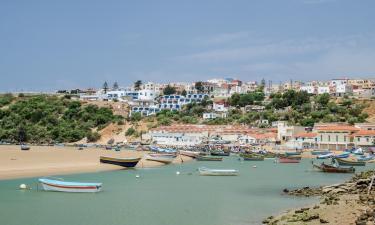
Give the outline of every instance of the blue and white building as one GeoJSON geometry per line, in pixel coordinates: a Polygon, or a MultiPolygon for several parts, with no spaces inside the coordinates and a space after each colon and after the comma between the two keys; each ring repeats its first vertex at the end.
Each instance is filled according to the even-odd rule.
{"type": "Polygon", "coordinates": [[[160,97],[160,103],[159,108],[163,110],[165,109],[174,110],[181,110],[183,106],[184,105],[195,102],[200,102],[205,98],[206,98],[210,97],[206,94],[189,94],[185,96],[179,95],[165,95],[160,97]]]}

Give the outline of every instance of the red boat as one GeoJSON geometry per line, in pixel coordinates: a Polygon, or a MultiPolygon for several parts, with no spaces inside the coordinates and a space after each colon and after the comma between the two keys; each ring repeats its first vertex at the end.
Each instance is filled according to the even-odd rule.
{"type": "Polygon", "coordinates": [[[279,163],[300,163],[301,159],[301,157],[290,157],[280,156],[278,160],[279,163]]]}

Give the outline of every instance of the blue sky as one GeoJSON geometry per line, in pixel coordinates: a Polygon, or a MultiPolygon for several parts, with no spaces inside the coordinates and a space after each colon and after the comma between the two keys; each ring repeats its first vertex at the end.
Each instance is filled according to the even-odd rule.
{"type": "Polygon", "coordinates": [[[111,83],[117,81],[122,85],[127,85],[138,79],[159,82],[204,80],[216,77],[233,77],[245,80],[259,80],[263,78],[274,81],[326,79],[341,77],[375,77],[375,1],[371,0],[191,0],[182,1],[174,0],[113,0],[106,1],[84,0],[45,1],[39,0],[1,0],[0,8],[0,91],[43,90],[43,91],[70,88],[100,87],[105,80],[111,83]]]}

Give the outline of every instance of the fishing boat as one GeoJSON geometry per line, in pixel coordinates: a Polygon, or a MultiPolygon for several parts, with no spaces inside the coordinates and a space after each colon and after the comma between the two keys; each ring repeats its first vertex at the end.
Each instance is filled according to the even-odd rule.
{"type": "Polygon", "coordinates": [[[321,155],[333,153],[327,150],[314,150],[310,152],[312,153],[310,154],[315,155],[321,155]]]}
{"type": "Polygon", "coordinates": [[[286,157],[287,156],[281,156],[278,158],[278,162],[281,163],[300,163],[301,159],[301,157],[299,157],[293,156],[295,157],[290,156],[286,157]]]}
{"type": "Polygon", "coordinates": [[[148,155],[152,156],[153,157],[161,157],[176,158],[177,156],[177,155],[172,153],[149,153],[148,155]]]}
{"type": "Polygon", "coordinates": [[[117,158],[102,156],[100,156],[100,162],[103,163],[111,164],[120,166],[129,168],[134,167],[138,164],[137,163],[142,159],[140,158],[117,158]]]}
{"type": "Polygon", "coordinates": [[[263,155],[253,154],[246,154],[242,155],[243,160],[246,161],[264,161],[264,157],[263,155]]]}
{"type": "Polygon", "coordinates": [[[375,155],[369,155],[365,156],[363,155],[356,158],[358,159],[356,160],[361,161],[366,161],[364,162],[369,161],[370,161],[374,159],[375,157],[375,155]]]}
{"type": "Polygon", "coordinates": [[[315,158],[320,159],[325,159],[332,158],[334,155],[334,153],[329,153],[327,154],[319,155],[315,158]]]}
{"type": "Polygon", "coordinates": [[[200,167],[198,170],[200,175],[205,176],[237,176],[239,173],[239,171],[234,169],[211,169],[203,167],[200,167]]]}
{"type": "Polygon", "coordinates": [[[332,165],[328,165],[324,163],[320,164],[322,165],[317,165],[313,164],[313,167],[318,169],[323,172],[330,173],[353,173],[355,172],[355,168],[353,167],[347,168],[339,167],[332,165]]]}
{"type": "Polygon", "coordinates": [[[211,151],[210,155],[211,154],[213,156],[229,156],[230,154],[230,152],[226,152],[218,150],[214,151],[211,151]]]}
{"type": "Polygon", "coordinates": [[[366,162],[364,161],[359,161],[347,160],[339,158],[337,158],[335,159],[337,163],[341,166],[365,166],[366,164],[366,162]]]}
{"type": "Polygon", "coordinates": [[[146,158],[147,160],[159,162],[167,164],[172,163],[175,158],[173,157],[158,156],[146,155],[146,158]]]}
{"type": "Polygon", "coordinates": [[[23,144],[22,146],[21,144],[21,150],[30,150],[30,147],[27,145],[23,144]]]}
{"type": "Polygon", "coordinates": [[[222,161],[223,159],[223,157],[212,156],[200,155],[199,155],[195,158],[199,161],[222,161]]]}
{"type": "Polygon", "coordinates": [[[189,151],[185,150],[181,150],[179,151],[181,155],[188,156],[194,158],[196,158],[199,154],[200,156],[200,152],[189,151]]]}
{"type": "Polygon", "coordinates": [[[286,157],[287,156],[290,156],[301,155],[302,153],[303,152],[299,152],[295,151],[296,152],[285,152],[286,157]]]}
{"type": "Polygon", "coordinates": [[[358,155],[363,155],[364,153],[362,149],[363,148],[357,148],[359,149],[354,149],[356,150],[352,151],[353,154],[358,155]]]}
{"type": "Polygon", "coordinates": [[[335,155],[331,158],[347,158],[351,155],[350,154],[349,152],[344,152],[344,153],[336,155],[335,155]]]}
{"type": "Polygon", "coordinates": [[[49,191],[70,192],[78,192],[82,193],[87,192],[97,192],[101,191],[102,187],[102,183],[88,183],[74,182],[70,182],[58,180],[43,178],[41,178],[38,180],[42,187],[44,191],[49,191]]]}

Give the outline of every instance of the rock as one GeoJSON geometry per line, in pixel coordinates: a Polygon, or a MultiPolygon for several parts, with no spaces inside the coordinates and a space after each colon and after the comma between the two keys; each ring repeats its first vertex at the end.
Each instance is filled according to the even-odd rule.
{"type": "Polygon", "coordinates": [[[286,187],[285,189],[283,189],[284,194],[285,193],[289,193],[289,191],[286,187]]]}
{"type": "Polygon", "coordinates": [[[356,181],[356,185],[359,186],[357,185],[361,185],[365,184],[366,186],[372,181],[369,179],[360,179],[356,181]]]}
{"type": "Polygon", "coordinates": [[[319,209],[321,207],[318,205],[316,205],[312,208],[315,209],[319,209]]]}
{"type": "Polygon", "coordinates": [[[320,223],[328,223],[330,222],[324,219],[320,218],[320,223]]]}

